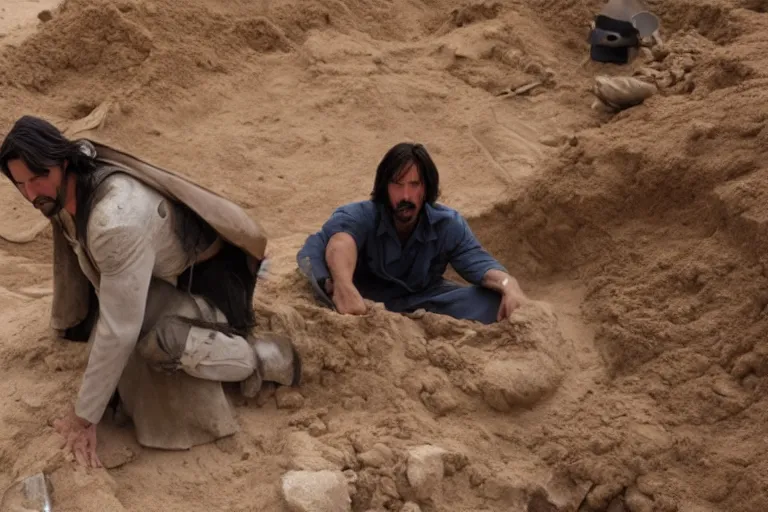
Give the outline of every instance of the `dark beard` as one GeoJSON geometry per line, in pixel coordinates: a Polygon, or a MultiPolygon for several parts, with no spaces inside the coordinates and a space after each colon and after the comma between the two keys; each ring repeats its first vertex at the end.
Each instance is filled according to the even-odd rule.
{"type": "Polygon", "coordinates": [[[59,200],[48,196],[39,196],[32,202],[33,206],[39,210],[46,218],[50,218],[54,216],[60,212],[63,207],[59,200]]]}
{"type": "Polygon", "coordinates": [[[407,218],[401,217],[401,214],[415,212],[416,208],[415,204],[411,202],[403,200],[398,203],[395,208],[392,209],[392,213],[396,220],[403,223],[407,223],[411,221],[414,217],[407,218]]]}
{"type": "Polygon", "coordinates": [[[62,181],[57,191],[57,194],[55,198],[48,196],[39,196],[32,202],[33,206],[43,213],[46,218],[50,218],[58,214],[63,208],[66,201],[66,194],[69,176],[69,172],[64,172],[62,181]]]}

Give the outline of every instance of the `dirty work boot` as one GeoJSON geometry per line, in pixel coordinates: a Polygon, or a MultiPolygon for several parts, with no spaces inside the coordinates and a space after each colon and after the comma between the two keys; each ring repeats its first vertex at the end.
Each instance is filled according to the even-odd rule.
{"type": "Polygon", "coordinates": [[[191,319],[178,316],[163,317],[156,328],[141,340],[138,345],[139,354],[155,368],[172,372],[180,369],[191,376],[208,380],[227,382],[239,382],[249,377],[257,367],[257,358],[253,349],[244,338],[235,334],[230,334],[191,319]]]}
{"type": "Polygon", "coordinates": [[[138,349],[141,356],[157,369],[173,372],[180,369],[193,377],[222,382],[240,382],[243,395],[250,398],[256,396],[264,380],[288,386],[298,385],[301,377],[301,359],[288,337],[270,333],[245,338],[227,330],[226,326],[216,326],[178,316],[168,316],[158,322],[158,326],[139,342],[138,349]]]}
{"type": "Polygon", "coordinates": [[[250,342],[256,355],[257,367],[253,374],[241,383],[241,391],[243,395],[249,398],[256,396],[264,381],[274,382],[286,386],[297,386],[300,382],[302,369],[301,364],[301,359],[292,342],[288,337],[269,332],[249,337],[250,342]]]}

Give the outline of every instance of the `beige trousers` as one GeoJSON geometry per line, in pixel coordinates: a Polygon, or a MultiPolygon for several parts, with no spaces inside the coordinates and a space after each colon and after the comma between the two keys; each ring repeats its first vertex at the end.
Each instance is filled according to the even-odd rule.
{"type": "Polygon", "coordinates": [[[252,374],[256,365],[254,351],[243,337],[190,325],[186,321],[187,335],[181,339],[174,339],[184,335],[184,317],[203,322],[220,322],[224,319],[222,313],[210,307],[201,299],[180,291],[165,281],[153,278],[149,291],[144,323],[139,341],[123,373],[118,386],[123,408],[133,421],[139,443],[145,446],[164,449],[187,449],[237,432],[238,426],[231,406],[220,382],[244,380],[252,374]]]}
{"type": "Polygon", "coordinates": [[[237,382],[248,378],[257,367],[257,359],[253,348],[244,337],[230,332],[225,315],[202,298],[188,294],[159,279],[153,279],[150,285],[144,320],[137,348],[140,354],[156,369],[170,371],[181,370],[193,377],[220,382],[237,382]]]}

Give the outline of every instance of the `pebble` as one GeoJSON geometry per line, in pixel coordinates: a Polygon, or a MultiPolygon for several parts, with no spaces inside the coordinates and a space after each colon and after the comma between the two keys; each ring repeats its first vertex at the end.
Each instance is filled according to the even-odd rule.
{"type": "Polygon", "coordinates": [[[459,404],[450,389],[446,388],[443,388],[431,395],[426,396],[424,400],[425,405],[431,408],[437,416],[442,416],[458,408],[459,404]]]}
{"type": "Polygon", "coordinates": [[[651,51],[654,59],[658,62],[663,61],[670,53],[669,49],[663,46],[654,46],[651,51]]]}
{"type": "Polygon", "coordinates": [[[328,428],[324,422],[318,419],[314,421],[310,424],[308,428],[309,432],[313,437],[317,437],[323,435],[328,432],[328,428]]]}
{"type": "Polygon", "coordinates": [[[383,494],[394,499],[398,499],[400,496],[397,490],[396,485],[393,479],[389,477],[385,476],[381,478],[380,483],[381,490],[383,494]]]}
{"type": "Polygon", "coordinates": [[[681,58],[680,63],[680,64],[685,72],[690,72],[693,68],[695,64],[695,62],[692,56],[686,54],[681,58]]]}
{"type": "Polygon", "coordinates": [[[682,81],[685,75],[685,72],[683,68],[678,66],[673,66],[670,71],[671,75],[676,83],[682,81]]]}
{"type": "Polygon", "coordinates": [[[627,489],[625,496],[625,502],[626,506],[630,512],[653,512],[654,508],[653,501],[642,493],[635,487],[631,487],[627,489]]]}
{"type": "Polygon", "coordinates": [[[524,72],[536,76],[542,76],[544,73],[544,69],[539,63],[535,62],[530,62],[524,67],[524,72]]]}
{"type": "Polygon", "coordinates": [[[304,397],[300,394],[298,390],[287,387],[279,387],[275,394],[278,409],[300,409],[304,404],[304,397]]]}
{"type": "Polygon", "coordinates": [[[688,138],[692,140],[696,140],[702,138],[709,138],[713,136],[716,132],[717,126],[711,123],[697,120],[693,120],[690,125],[688,138]]]}
{"type": "Polygon", "coordinates": [[[544,136],[539,139],[539,143],[546,146],[551,147],[558,147],[564,144],[566,140],[566,137],[562,135],[556,135],[550,134],[544,136]]]}
{"type": "Polygon", "coordinates": [[[380,468],[391,464],[393,460],[393,454],[391,449],[385,445],[378,443],[373,446],[372,449],[359,454],[357,459],[366,467],[380,468]]]}
{"type": "Polygon", "coordinates": [[[407,468],[406,473],[408,481],[415,491],[416,495],[419,499],[428,499],[435,492],[442,481],[444,474],[444,467],[442,456],[446,451],[440,447],[429,445],[423,445],[410,449],[408,453],[407,468]]]}

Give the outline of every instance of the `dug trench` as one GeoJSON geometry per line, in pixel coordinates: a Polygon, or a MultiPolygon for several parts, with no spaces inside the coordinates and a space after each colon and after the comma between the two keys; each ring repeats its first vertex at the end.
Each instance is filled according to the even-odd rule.
{"type": "Polygon", "coordinates": [[[594,331],[594,344],[582,339],[583,349],[597,353],[605,374],[599,374],[581,403],[570,410],[557,403],[557,415],[542,421],[547,432],[538,452],[544,457],[552,443],[558,448],[556,465],[598,484],[587,499],[596,510],[625,499],[629,510],[761,510],[767,505],[760,468],[766,465],[764,440],[760,437],[765,418],[768,283],[765,266],[765,193],[768,176],[761,164],[765,154],[766,110],[751,108],[762,84],[758,81],[707,94],[701,101],[667,105],[665,110],[628,113],[595,130],[581,132],[576,145],[564,148],[559,158],[522,197],[474,220],[476,230],[540,296],[553,299],[552,289],[582,288],[581,317],[594,331]],[[626,488],[625,498],[614,498],[626,488]]]}

